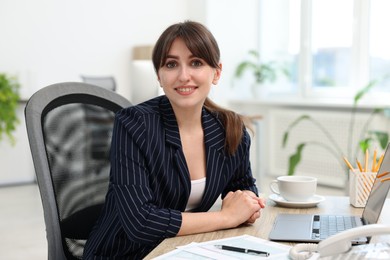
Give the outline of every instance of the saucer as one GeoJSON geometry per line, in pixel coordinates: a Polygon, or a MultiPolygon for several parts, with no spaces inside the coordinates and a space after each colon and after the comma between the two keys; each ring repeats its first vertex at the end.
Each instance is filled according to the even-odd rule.
{"type": "Polygon", "coordinates": [[[280,206],[284,207],[293,208],[307,208],[316,206],[319,203],[325,200],[325,197],[318,195],[314,195],[309,201],[303,202],[298,202],[288,201],[276,194],[272,194],[268,197],[272,200],[277,204],[280,206]]]}

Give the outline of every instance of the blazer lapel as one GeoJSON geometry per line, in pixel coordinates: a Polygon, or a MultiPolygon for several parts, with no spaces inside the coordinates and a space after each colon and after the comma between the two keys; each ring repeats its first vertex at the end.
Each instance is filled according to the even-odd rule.
{"type": "Polygon", "coordinates": [[[225,155],[224,150],[225,136],[225,132],[221,122],[207,111],[204,108],[202,114],[202,119],[205,136],[206,158],[206,163],[207,167],[206,172],[206,185],[205,192],[202,199],[201,206],[196,210],[202,211],[206,211],[212,206],[216,199],[220,196],[221,190],[221,184],[226,183],[224,172],[226,172],[227,163],[228,159],[225,155]]]}
{"type": "Polygon", "coordinates": [[[160,110],[163,116],[163,119],[165,131],[165,137],[166,143],[172,146],[173,157],[176,164],[181,182],[183,186],[188,199],[189,196],[191,183],[188,169],[182,149],[182,145],[181,143],[179,131],[175,115],[168,99],[165,96],[160,104],[160,110]]]}
{"type": "MultiPolygon", "coordinates": [[[[204,196],[203,194],[201,205],[196,211],[208,211],[220,195],[223,188],[221,185],[227,182],[225,173],[227,170],[229,159],[225,155],[224,151],[225,133],[224,129],[220,121],[206,110],[203,107],[202,116],[202,121],[205,138],[206,160],[206,186],[204,196]]],[[[163,116],[163,120],[165,128],[165,134],[166,142],[173,147],[175,163],[179,170],[179,177],[184,188],[188,199],[191,188],[191,182],[189,173],[182,148],[178,126],[173,110],[169,101],[167,98],[163,98],[160,104],[160,110],[163,116]]]]}

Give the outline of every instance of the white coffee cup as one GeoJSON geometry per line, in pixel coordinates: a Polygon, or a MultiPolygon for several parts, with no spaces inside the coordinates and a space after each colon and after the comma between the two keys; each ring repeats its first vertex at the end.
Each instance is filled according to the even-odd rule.
{"type": "Polygon", "coordinates": [[[308,201],[315,195],[316,191],[317,184],[317,180],[315,177],[305,176],[281,176],[274,180],[270,182],[270,188],[272,192],[281,196],[288,201],[300,202],[304,202],[308,201]]]}

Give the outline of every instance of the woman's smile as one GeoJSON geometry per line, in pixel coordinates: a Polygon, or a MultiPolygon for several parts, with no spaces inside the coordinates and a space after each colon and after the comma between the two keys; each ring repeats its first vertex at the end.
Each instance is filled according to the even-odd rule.
{"type": "Polygon", "coordinates": [[[197,88],[198,87],[190,86],[185,86],[181,87],[178,87],[174,89],[181,95],[189,95],[193,93],[197,88]]]}

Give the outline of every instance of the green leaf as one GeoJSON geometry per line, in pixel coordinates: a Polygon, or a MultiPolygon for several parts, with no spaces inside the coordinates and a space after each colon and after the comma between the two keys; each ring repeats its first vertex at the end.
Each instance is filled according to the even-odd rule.
{"type": "Polygon", "coordinates": [[[388,80],[390,78],[390,74],[387,74],[382,77],[381,78],[372,80],[365,86],[359,91],[357,93],[354,98],[354,105],[356,106],[358,102],[366,93],[370,91],[373,87],[381,82],[388,80]]]}
{"type": "Polygon", "coordinates": [[[290,132],[286,131],[283,136],[282,146],[283,148],[286,146],[288,139],[289,133],[290,132]]]}
{"type": "Polygon", "coordinates": [[[236,69],[235,76],[239,78],[240,77],[242,76],[245,70],[249,68],[255,66],[252,63],[248,61],[243,61],[245,62],[242,62],[238,65],[236,69]]]}
{"type": "Polygon", "coordinates": [[[283,136],[282,147],[286,147],[288,139],[289,134],[289,130],[290,132],[294,126],[295,127],[300,121],[305,120],[309,120],[311,119],[310,116],[306,115],[302,115],[296,119],[289,125],[287,130],[285,132],[283,136]]]}
{"type": "Polygon", "coordinates": [[[259,59],[260,56],[258,51],[254,50],[250,50],[249,53],[249,54],[253,56],[257,59],[259,59]]]}
{"type": "Polygon", "coordinates": [[[378,80],[372,80],[365,86],[360,90],[357,93],[354,98],[354,105],[356,106],[358,102],[368,91],[378,83],[378,80]]]}
{"type": "Polygon", "coordinates": [[[370,143],[372,140],[371,138],[367,138],[363,140],[362,139],[359,143],[359,146],[362,152],[365,153],[366,150],[369,149],[370,143]]]}
{"type": "Polygon", "coordinates": [[[371,113],[376,114],[384,112],[384,109],[382,108],[375,108],[373,112],[371,113]]]}
{"type": "Polygon", "coordinates": [[[297,125],[300,121],[304,120],[308,120],[312,118],[310,116],[305,114],[306,115],[303,115],[299,117],[290,124],[289,128],[292,128],[297,125]]]}
{"type": "Polygon", "coordinates": [[[244,71],[248,70],[252,72],[256,83],[262,83],[267,81],[274,82],[277,78],[278,73],[284,75],[288,74],[282,69],[277,66],[276,62],[272,61],[264,62],[260,60],[260,55],[258,51],[254,50],[249,50],[249,59],[245,60],[237,65],[235,72],[235,77],[239,78],[243,76],[244,71]]]}
{"type": "Polygon", "coordinates": [[[0,140],[2,139],[3,135],[7,136],[11,142],[11,145],[15,143],[14,136],[13,138],[12,133],[15,129],[19,121],[17,117],[16,112],[17,107],[20,96],[19,95],[19,84],[16,78],[0,72],[0,140]]]}
{"type": "Polygon", "coordinates": [[[302,143],[297,146],[297,148],[295,154],[291,155],[289,159],[289,162],[288,175],[294,175],[296,167],[300,163],[302,155],[303,148],[305,147],[306,143],[302,143]]]}
{"type": "Polygon", "coordinates": [[[389,141],[389,136],[387,132],[377,131],[371,131],[377,139],[382,149],[385,149],[389,141]]]}

